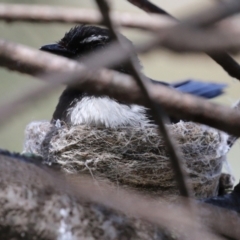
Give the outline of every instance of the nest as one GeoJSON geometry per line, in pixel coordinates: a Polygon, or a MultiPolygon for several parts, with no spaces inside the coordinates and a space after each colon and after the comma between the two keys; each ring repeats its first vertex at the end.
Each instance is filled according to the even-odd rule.
{"type": "MultiPolygon", "coordinates": [[[[138,190],[157,196],[163,196],[168,198],[172,198],[179,194],[173,172],[172,168],[163,138],[158,134],[156,127],[151,127],[143,129],[139,128],[126,128],[110,129],[85,126],[83,125],[67,127],[67,126],[56,127],[47,122],[33,122],[28,125],[26,129],[26,136],[24,150],[26,152],[31,152],[42,156],[48,164],[56,163],[66,172],[72,174],[89,174],[95,179],[99,181],[109,181],[115,185],[138,190]]],[[[223,161],[228,150],[227,141],[227,135],[216,130],[205,126],[189,122],[179,122],[179,123],[167,126],[180,147],[183,157],[183,163],[185,166],[193,187],[194,195],[198,198],[204,198],[216,195],[222,168],[223,161]]]]}

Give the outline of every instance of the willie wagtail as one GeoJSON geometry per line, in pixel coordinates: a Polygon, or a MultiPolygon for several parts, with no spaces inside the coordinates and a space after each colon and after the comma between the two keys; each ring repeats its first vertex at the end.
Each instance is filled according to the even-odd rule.
{"type": "MultiPolygon", "coordinates": [[[[84,124],[94,126],[99,126],[111,128],[115,128],[125,126],[142,126],[142,127],[150,125],[152,123],[152,119],[147,109],[141,106],[133,104],[125,104],[107,96],[96,97],[80,90],[69,87],[67,87],[60,97],[54,113],[53,112],[52,122],[54,122],[58,119],[72,125],[84,124]]],[[[82,59],[88,54],[107,47],[113,40],[108,29],[92,26],[81,25],[70,29],[61,40],[54,44],[43,45],[40,50],[48,52],[72,59],[82,59]]],[[[188,80],[173,84],[148,79],[157,84],[163,84],[167,86],[172,87],[182,92],[187,93],[206,98],[212,98],[221,95],[226,86],[225,84],[209,83],[192,80],[188,80]]],[[[128,74],[130,73],[128,67],[124,64],[120,64],[112,68],[113,69],[122,73],[128,74]]],[[[120,36],[126,44],[132,44],[127,38],[122,35],[120,36]]],[[[136,54],[134,56],[136,63],[140,66],[140,62],[136,54]]]]}

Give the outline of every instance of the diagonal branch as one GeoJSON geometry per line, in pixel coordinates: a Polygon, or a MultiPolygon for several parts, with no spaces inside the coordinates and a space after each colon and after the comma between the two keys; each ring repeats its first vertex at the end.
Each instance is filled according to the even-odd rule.
{"type": "Polygon", "coordinates": [[[143,10],[150,13],[153,13],[165,15],[172,17],[170,14],[161,8],[155,5],[149,1],[147,0],[140,0],[142,1],[136,0],[128,0],[128,2],[129,2],[143,10]]]}
{"type": "MultiPolygon", "coordinates": [[[[205,14],[201,14],[201,12],[198,16],[194,16],[193,21],[188,21],[190,20],[185,21],[186,23],[196,27],[205,27],[215,23],[216,21],[234,14],[240,11],[240,2],[238,1],[230,1],[230,3],[222,5],[223,4],[218,4],[214,11],[208,10],[205,14]]],[[[216,53],[212,54],[206,53],[216,62],[231,76],[239,80],[240,80],[240,66],[230,55],[225,52],[220,52],[222,53],[216,53]]],[[[128,0],[128,1],[144,10],[145,11],[150,12],[151,8],[147,8],[146,6],[150,5],[154,5],[147,0],[128,0]]],[[[163,11],[160,7],[158,12],[153,12],[156,13],[163,14],[164,10],[163,11]]],[[[155,11],[158,7],[156,5],[155,11]]],[[[168,13],[165,14],[169,15],[168,13]]]]}
{"type": "MultiPolygon", "coordinates": [[[[36,76],[51,83],[60,84],[68,84],[75,82],[75,86],[97,95],[108,95],[119,100],[123,100],[130,103],[135,103],[149,107],[144,97],[135,81],[130,76],[106,69],[97,70],[89,69],[75,61],[71,61],[67,59],[43,52],[38,51],[22,45],[0,40],[0,66],[5,67],[9,69],[36,76]]],[[[205,124],[240,137],[240,113],[237,112],[227,107],[222,106],[191,95],[181,93],[172,89],[159,85],[147,83],[148,90],[151,94],[153,101],[160,105],[168,114],[172,116],[205,124]]],[[[129,52],[124,52],[128,57],[129,52]]]]}
{"type": "MultiPolygon", "coordinates": [[[[129,60],[126,61],[131,72],[132,77],[133,76],[141,90],[147,103],[150,107],[152,114],[165,141],[168,152],[170,156],[170,160],[172,161],[172,165],[180,192],[181,195],[185,197],[190,197],[189,184],[187,183],[185,170],[182,166],[182,162],[180,150],[178,149],[177,145],[171,137],[165,125],[165,122],[168,118],[161,106],[156,104],[153,100],[147,88],[146,81],[148,80],[141,73],[138,69],[132,56],[130,56],[129,60]]],[[[111,21],[110,14],[110,9],[106,0],[95,0],[102,14],[105,25],[107,26],[114,40],[115,40],[119,43],[121,48],[124,49],[124,45],[115,30],[114,25],[111,21]]]]}

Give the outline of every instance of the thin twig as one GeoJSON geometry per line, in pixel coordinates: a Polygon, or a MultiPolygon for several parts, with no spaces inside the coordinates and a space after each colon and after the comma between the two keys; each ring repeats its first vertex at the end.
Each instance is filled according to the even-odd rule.
{"type": "MultiPolygon", "coordinates": [[[[227,140],[227,141],[229,148],[231,148],[239,138],[238,136],[234,135],[230,135],[227,140]]],[[[240,112],[240,100],[237,101],[237,102],[233,107],[236,111],[240,112]]]]}
{"type": "MultiPolygon", "coordinates": [[[[134,78],[138,84],[145,98],[147,103],[150,107],[153,116],[159,128],[159,130],[165,141],[166,145],[170,158],[175,175],[177,184],[179,188],[180,194],[185,197],[190,197],[189,184],[187,183],[185,170],[182,166],[182,162],[180,150],[178,148],[175,142],[171,138],[169,133],[165,125],[165,122],[168,118],[161,106],[159,106],[153,101],[150,93],[149,92],[145,83],[147,81],[145,77],[140,72],[138,69],[132,56],[130,56],[129,60],[126,61],[130,70],[131,74],[134,78]]],[[[105,25],[107,26],[114,40],[118,42],[124,50],[124,44],[122,44],[121,40],[116,32],[113,24],[110,17],[110,9],[106,0],[95,0],[102,14],[105,25]]]]}
{"type": "MultiPolygon", "coordinates": [[[[221,56],[217,52],[222,50],[229,51],[235,51],[240,49],[240,33],[238,32],[234,33],[221,28],[215,29],[210,28],[205,30],[198,29],[194,29],[180,26],[174,31],[171,30],[163,32],[161,38],[162,38],[161,42],[161,46],[176,52],[204,52],[202,51],[209,52],[213,52],[221,56]],[[229,37],[231,34],[231,38],[229,37]]],[[[226,57],[226,63],[229,61],[226,57]]]]}
{"type": "Polygon", "coordinates": [[[238,13],[239,13],[240,9],[240,2],[237,0],[230,0],[232,1],[228,1],[228,3],[224,4],[216,4],[212,6],[193,14],[194,15],[189,16],[181,21],[182,24],[186,24],[190,26],[201,28],[212,26],[218,22],[229,17],[233,16],[238,13]]]}
{"type": "MultiPolygon", "coordinates": [[[[22,45],[8,42],[0,39],[0,65],[9,69],[36,76],[41,79],[58,84],[69,84],[74,81],[76,86],[94,94],[108,95],[117,99],[127,101],[125,102],[140,104],[149,107],[135,81],[130,76],[106,69],[96,70],[88,69],[75,61],[71,61],[65,58],[38,51],[22,45]]],[[[179,118],[194,121],[211,126],[237,136],[240,136],[240,113],[226,107],[187,94],[183,94],[177,91],[161,85],[152,84],[148,83],[147,86],[154,102],[161,105],[164,110],[170,115],[179,118]]],[[[123,54],[130,54],[126,53],[124,50],[123,54]]],[[[107,58],[109,56],[103,55],[107,58]]]]}
{"type": "MultiPolygon", "coordinates": [[[[224,4],[217,4],[217,6],[204,12],[204,15],[202,12],[189,19],[185,19],[187,20],[183,21],[184,25],[185,23],[193,27],[205,27],[213,24],[222,19],[232,15],[239,12],[240,10],[240,2],[236,0],[232,1],[230,1],[230,2],[223,5],[224,4]]],[[[239,80],[240,80],[240,66],[230,55],[225,52],[215,54],[210,53],[206,53],[216,62],[231,76],[239,80]]],[[[149,1],[147,0],[136,0],[132,1],[128,0],[130,2],[139,7],[141,6],[146,6],[147,2],[149,3],[149,1]]],[[[163,14],[163,11],[160,7],[159,14],[163,14]]],[[[141,9],[145,10],[145,8],[144,7],[141,9]]]]}
{"type": "Polygon", "coordinates": [[[129,2],[143,10],[150,13],[155,13],[165,15],[172,17],[170,14],[161,8],[146,0],[140,0],[142,1],[136,0],[126,0],[129,2]]]}

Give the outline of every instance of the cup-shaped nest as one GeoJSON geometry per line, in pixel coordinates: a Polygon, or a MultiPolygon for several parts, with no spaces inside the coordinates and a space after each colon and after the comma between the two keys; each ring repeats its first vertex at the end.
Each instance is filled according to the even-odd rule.
{"type": "MultiPolygon", "coordinates": [[[[68,127],[64,125],[56,127],[45,121],[40,122],[33,122],[28,125],[25,132],[25,137],[24,152],[31,152],[43,156],[45,162],[50,164],[54,163],[58,165],[66,172],[72,174],[89,174],[95,179],[99,181],[110,181],[113,185],[133,189],[153,195],[166,197],[173,200],[179,193],[171,164],[164,140],[155,127],[143,128],[134,128],[124,127],[116,129],[99,128],[82,125],[68,127]]],[[[176,141],[181,151],[182,160],[190,181],[193,190],[193,194],[198,198],[204,198],[214,196],[217,194],[219,179],[221,172],[224,159],[228,150],[227,139],[227,135],[215,129],[191,122],[181,122],[167,126],[172,136],[176,141]]]]}

